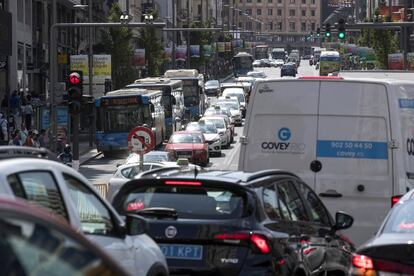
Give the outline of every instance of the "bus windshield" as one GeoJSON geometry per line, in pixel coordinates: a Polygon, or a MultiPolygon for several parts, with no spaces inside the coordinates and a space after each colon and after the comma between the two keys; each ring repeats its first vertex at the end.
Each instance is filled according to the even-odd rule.
{"type": "Polygon", "coordinates": [[[275,60],[279,59],[284,60],[285,60],[285,52],[283,51],[275,51],[273,52],[272,53],[272,58],[275,60]]]}
{"type": "Polygon", "coordinates": [[[339,62],[340,61],[340,57],[338,56],[322,56],[324,55],[320,56],[320,61],[335,61],[339,62]]]}
{"type": "Polygon", "coordinates": [[[183,88],[184,101],[184,105],[187,107],[190,107],[199,105],[200,99],[198,91],[199,91],[198,86],[190,85],[184,85],[183,88]]]}
{"type": "Polygon", "coordinates": [[[141,125],[146,124],[150,126],[152,125],[151,113],[150,112],[149,105],[142,105],[138,106],[134,105],[118,105],[116,106],[112,106],[104,107],[102,111],[104,118],[102,121],[103,125],[102,130],[106,132],[128,132],[135,127],[141,125]]]}
{"type": "Polygon", "coordinates": [[[239,69],[248,69],[252,68],[252,61],[251,57],[236,57],[238,58],[234,58],[234,66],[239,69]]]}

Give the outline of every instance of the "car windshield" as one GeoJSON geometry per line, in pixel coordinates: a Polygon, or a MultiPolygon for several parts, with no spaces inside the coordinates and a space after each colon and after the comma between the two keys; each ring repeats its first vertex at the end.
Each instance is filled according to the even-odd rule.
{"type": "Polygon", "coordinates": [[[196,134],[185,133],[181,133],[179,134],[175,134],[170,138],[170,142],[168,142],[174,144],[193,143],[203,143],[202,137],[200,135],[196,134]]]}
{"type": "Polygon", "coordinates": [[[207,81],[205,84],[205,87],[218,87],[219,85],[219,81],[217,80],[209,80],[211,81],[207,81]]]}
{"type": "Polygon", "coordinates": [[[117,205],[122,210],[118,210],[121,214],[146,208],[155,208],[159,207],[166,208],[171,208],[176,210],[179,218],[200,219],[230,219],[239,218],[243,216],[246,204],[243,196],[227,189],[223,188],[214,188],[199,186],[180,186],[160,185],[156,186],[151,183],[150,185],[137,187],[127,194],[123,195],[117,205]]]}
{"type": "Polygon", "coordinates": [[[239,102],[243,102],[245,101],[244,96],[243,94],[239,93],[227,93],[226,96],[235,97],[237,97],[239,102]]]}
{"type": "Polygon", "coordinates": [[[216,128],[221,129],[226,127],[225,124],[224,119],[222,119],[216,118],[218,119],[212,118],[208,118],[201,120],[205,123],[209,122],[213,123],[216,127],[216,128]]]}
{"type": "Polygon", "coordinates": [[[207,134],[213,134],[218,132],[217,129],[214,124],[210,123],[212,124],[191,124],[187,126],[186,130],[191,131],[196,131],[201,132],[207,134]]]}
{"type": "Polygon", "coordinates": [[[404,202],[403,204],[397,204],[392,211],[391,215],[386,224],[383,230],[383,233],[414,233],[414,200],[404,202]]]}
{"type": "Polygon", "coordinates": [[[217,103],[218,105],[223,106],[231,110],[239,110],[239,107],[237,103],[233,102],[226,101],[222,101],[217,103]]]}

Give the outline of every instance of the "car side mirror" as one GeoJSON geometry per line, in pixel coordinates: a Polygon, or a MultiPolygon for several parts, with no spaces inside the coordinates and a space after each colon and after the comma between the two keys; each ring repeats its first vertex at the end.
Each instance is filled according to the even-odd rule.
{"type": "Polygon", "coordinates": [[[155,108],[153,104],[151,102],[150,105],[150,112],[153,113],[155,112],[155,108]]]}
{"type": "Polygon", "coordinates": [[[126,234],[131,236],[143,234],[147,232],[148,226],[147,221],[142,217],[138,215],[134,214],[127,214],[125,223],[126,229],[126,234]]]}
{"type": "Polygon", "coordinates": [[[353,224],[354,220],[353,217],[343,212],[339,211],[338,211],[335,216],[335,225],[333,226],[333,230],[337,231],[338,230],[346,229],[350,228],[353,224]]]}

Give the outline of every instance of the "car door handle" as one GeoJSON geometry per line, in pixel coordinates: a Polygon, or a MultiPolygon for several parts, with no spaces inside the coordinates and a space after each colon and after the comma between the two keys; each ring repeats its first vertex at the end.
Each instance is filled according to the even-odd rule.
{"type": "Polygon", "coordinates": [[[325,192],[319,193],[319,196],[322,197],[326,197],[339,198],[343,196],[340,192],[339,194],[336,190],[328,190],[325,192]]]}

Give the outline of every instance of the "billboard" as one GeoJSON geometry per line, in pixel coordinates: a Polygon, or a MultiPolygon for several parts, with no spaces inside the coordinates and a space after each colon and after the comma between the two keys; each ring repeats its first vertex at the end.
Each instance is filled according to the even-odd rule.
{"type": "Polygon", "coordinates": [[[3,11],[0,10],[0,56],[11,56],[12,54],[12,17],[11,13],[3,11]]]}
{"type": "Polygon", "coordinates": [[[146,62],[145,59],[145,49],[136,49],[134,50],[134,54],[133,63],[132,61],[133,66],[144,67],[145,67],[146,62]]]}
{"type": "MultiPolygon", "coordinates": [[[[111,55],[93,55],[93,73],[94,81],[104,80],[111,77],[111,71],[112,67],[111,62],[111,55]]],[[[70,55],[70,70],[82,71],[83,75],[83,83],[89,83],[89,77],[88,56],[86,55],[70,55]]]]}
{"type": "Polygon", "coordinates": [[[404,54],[402,53],[395,53],[391,54],[388,54],[388,69],[391,70],[403,70],[404,68],[404,54]]]}

